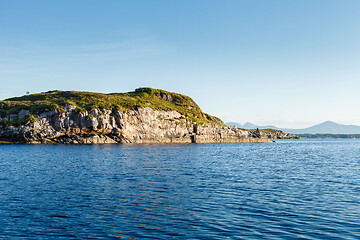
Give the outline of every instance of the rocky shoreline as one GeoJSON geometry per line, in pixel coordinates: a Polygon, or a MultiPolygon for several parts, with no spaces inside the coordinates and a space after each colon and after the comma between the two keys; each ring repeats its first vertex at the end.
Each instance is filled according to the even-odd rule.
{"type": "Polygon", "coordinates": [[[299,139],[299,137],[297,135],[289,133],[284,133],[283,131],[271,129],[265,129],[261,130],[257,129],[254,133],[259,135],[263,137],[267,137],[271,139],[299,139]]]}
{"type": "MultiPolygon", "coordinates": [[[[270,138],[265,135],[250,131],[241,130],[235,127],[230,127],[222,125],[211,124],[199,125],[190,121],[183,115],[175,111],[171,111],[155,110],[151,108],[143,108],[122,112],[116,110],[100,109],[95,109],[80,113],[74,105],[68,105],[64,107],[64,112],[52,111],[44,112],[34,116],[35,120],[19,127],[9,126],[6,128],[0,128],[0,143],[56,144],[151,144],[174,143],[225,143],[248,142],[271,142],[270,138]]],[[[1,120],[12,120],[23,119],[30,114],[28,110],[20,110],[18,114],[12,114],[1,120]]]]}
{"type": "Polygon", "coordinates": [[[0,143],[51,144],[145,144],[188,143],[223,143],[258,142],[272,142],[273,139],[293,138],[297,137],[279,131],[270,129],[264,130],[249,130],[226,126],[221,119],[202,112],[200,108],[190,97],[183,95],[158,89],[146,88],[139,88],[132,92],[124,93],[111,93],[107,94],[99,93],[72,91],[60,91],[56,90],[47,92],[10,98],[0,102],[0,143]]]}

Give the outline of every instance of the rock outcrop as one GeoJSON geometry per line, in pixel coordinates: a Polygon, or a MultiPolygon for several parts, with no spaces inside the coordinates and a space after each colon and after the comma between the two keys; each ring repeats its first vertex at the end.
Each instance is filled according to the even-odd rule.
{"type": "MultiPolygon", "coordinates": [[[[157,110],[147,107],[135,110],[123,111],[104,109],[94,109],[90,111],[81,112],[77,111],[77,107],[73,105],[66,105],[63,112],[53,111],[43,112],[34,116],[35,120],[27,123],[19,127],[9,126],[5,128],[0,126],[0,141],[14,143],[50,143],[73,144],[105,144],[128,143],[199,143],[246,142],[270,142],[271,140],[266,135],[260,135],[255,132],[241,130],[235,127],[231,127],[209,123],[203,125],[199,125],[189,120],[183,115],[176,111],[171,111],[157,110]]],[[[20,110],[18,114],[11,116],[5,116],[6,120],[24,119],[29,112],[26,110],[20,110]]]]}
{"type": "Polygon", "coordinates": [[[280,130],[270,129],[265,129],[261,130],[257,129],[253,133],[260,137],[265,137],[272,139],[299,139],[299,137],[297,135],[289,133],[286,133],[280,130]]]}
{"type": "Polygon", "coordinates": [[[190,97],[158,89],[146,88],[139,88],[132,92],[124,93],[113,93],[109,94],[73,91],[52,91],[7,99],[0,102],[0,142],[25,143],[97,144],[136,143],[209,143],[232,142],[267,142],[271,141],[268,136],[258,134],[254,131],[241,130],[236,127],[228,127],[218,118],[202,112],[200,108],[190,97]]]}

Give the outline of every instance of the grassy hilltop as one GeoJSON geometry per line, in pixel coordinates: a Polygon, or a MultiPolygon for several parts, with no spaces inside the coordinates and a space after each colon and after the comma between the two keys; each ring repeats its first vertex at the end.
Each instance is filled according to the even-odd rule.
{"type": "Polygon", "coordinates": [[[22,109],[29,110],[31,114],[35,115],[43,112],[55,110],[63,112],[66,105],[73,105],[77,106],[77,111],[82,112],[88,111],[96,108],[111,109],[116,109],[120,111],[135,110],[139,108],[149,107],[158,110],[173,110],[178,112],[185,116],[188,120],[201,124],[212,123],[223,125],[223,122],[218,118],[214,117],[202,112],[198,105],[189,97],[179,94],[158,89],[146,88],[139,88],[134,91],[126,93],[112,93],[108,94],[100,93],[73,91],[52,91],[36,94],[27,95],[19,97],[10,98],[0,102],[0,116],[3,117],[10,114],[16,114],[22,109]]]}

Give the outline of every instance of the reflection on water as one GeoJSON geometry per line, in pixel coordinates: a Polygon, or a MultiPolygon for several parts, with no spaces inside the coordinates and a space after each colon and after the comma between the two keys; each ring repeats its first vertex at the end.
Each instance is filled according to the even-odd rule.
{"type": "Polygon", "coordinates": [[[127,146],[118,145],[82,146],[54,145],[50,146],[0,145],[0,236],[9,239],[23,238],[32,239],[90,239],[95,238],[112,239],[170,239],[351,239],[360,239],[360,141],[354,140],[292,140],[273,143],[255,144],[149,145],[127,146]]]}

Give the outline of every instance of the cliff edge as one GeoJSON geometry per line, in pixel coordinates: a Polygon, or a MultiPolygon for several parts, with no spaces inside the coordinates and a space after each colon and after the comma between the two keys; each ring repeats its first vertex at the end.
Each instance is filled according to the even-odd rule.
{"type": "Polygon", "coordinates": [[[147,88],[138,88],[134,92],[105,94],[99,93],[68,91],[53,91],[7,99],[0,102],[0,143],[53,143],[76,144],[143,143],[210,143],[233,142],[271,142],[268,136],[259,134],[254,131],[248,131],[226,126],[219,118],[203,113],[199,107],[190,97],[157,89],[147,88]]]}

